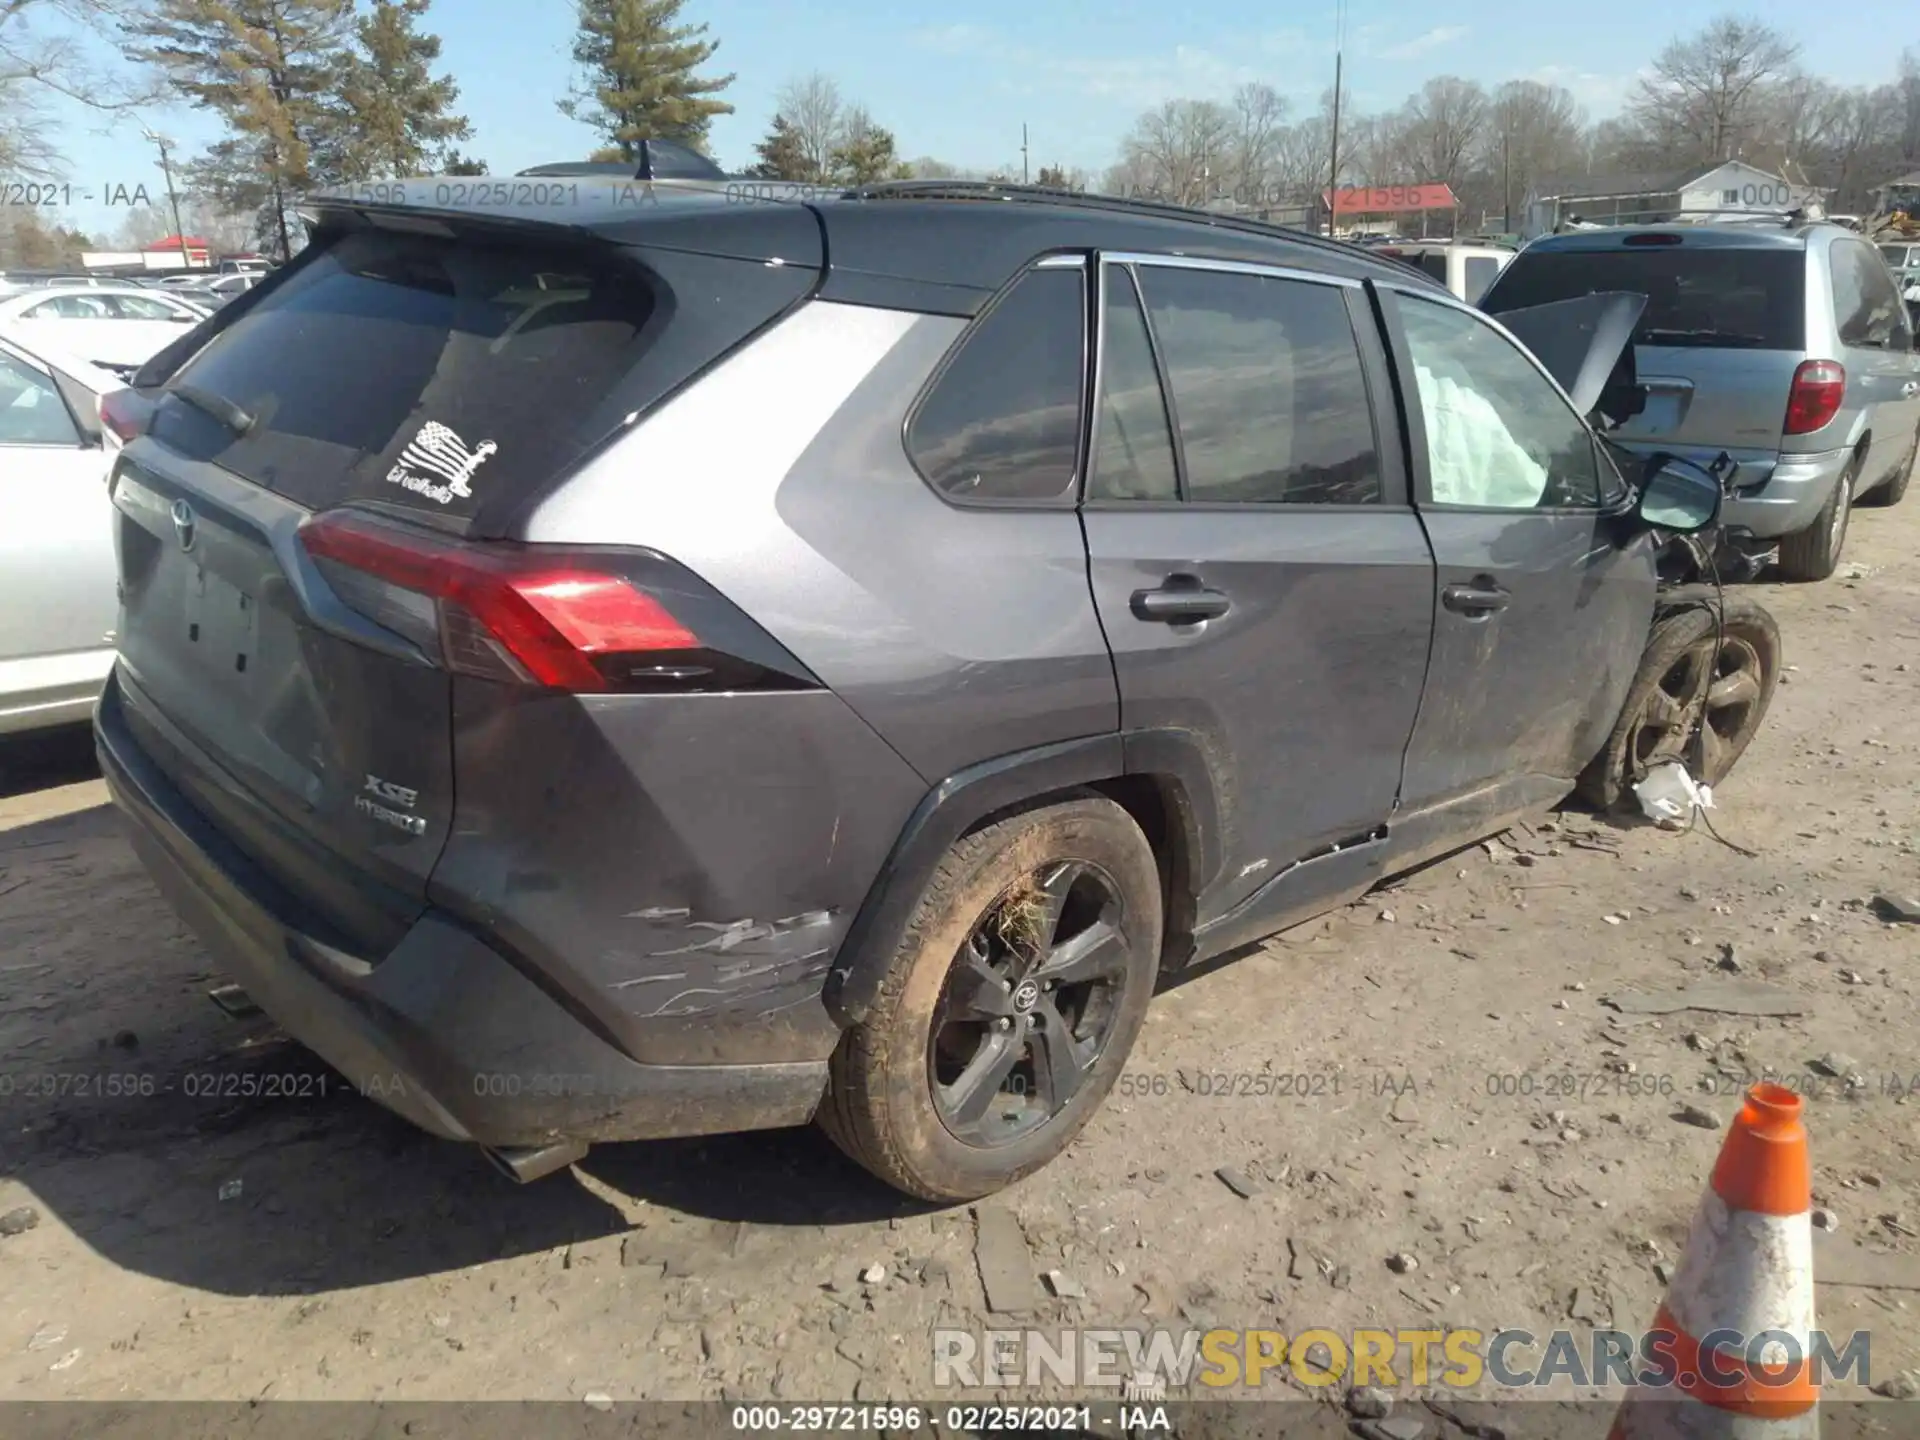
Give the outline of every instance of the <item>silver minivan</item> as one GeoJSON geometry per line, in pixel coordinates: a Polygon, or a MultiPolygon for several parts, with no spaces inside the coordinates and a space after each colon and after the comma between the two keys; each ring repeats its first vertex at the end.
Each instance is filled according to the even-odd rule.
{"type": "Polygon", "coordinates": [[[1853,502],[1895,504],[1904,493],[1920,439],[1920,363],[1908,314],[1881,250],[1836,224],[1614,226],[1545,237],[1525,246],[1480,302],[1492,314],[1596,292],[1631,291],[1650,300],[1634,336],[1637,380],[1646,390],[1645,409],[1610,436],[1634,451],[1674,453],[1706,464],[1725,451],[1739,464],[1723,520],[1769,549],[1777,544],[1779,568],[1789,579],[1822,580],[1838,566],[1853,502]]]}

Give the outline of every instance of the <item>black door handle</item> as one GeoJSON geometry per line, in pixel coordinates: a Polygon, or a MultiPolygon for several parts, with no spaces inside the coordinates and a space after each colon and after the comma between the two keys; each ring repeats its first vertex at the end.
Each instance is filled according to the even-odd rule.
{"type": "Polygon", "coordinates": [[[1442,602],[1449,610],[1478,619],[1507,608],[1511,599],[1510,593],[1496,584],[1488,583],[1447,585],[1442,592],[1442,602]]]}
{"type": "Polygon", "coordinates": [[[1159,588],[1134,592],[1130,602],[1133,613],[1141,620],[1165,623],[1192,623],[1221,617],[1230,610],[1230,600],[1226,594],[1194,584],[1169,584],[1159,588]]]}

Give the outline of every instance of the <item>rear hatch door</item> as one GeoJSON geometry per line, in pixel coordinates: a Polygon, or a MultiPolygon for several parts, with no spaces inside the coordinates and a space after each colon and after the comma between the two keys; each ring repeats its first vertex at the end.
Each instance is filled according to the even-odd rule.
{"type": "Polygon", "coordinates": [[[794,265],[590,240],[567,231],[429,222],[432,234],[362,222],[315,237],[317,247],[158,387],[146,433],[128,446],[114,478],[122,594],[120,710],[138,742],[186,796],[290,893],[319,910],[361,954],[382,955],[419,913],[453,813],[452,687],[401,593],[362,595],[363,576],[309,553],[298,532],[313,514],[350,507],[456,542],[492,534],[606,437],[808,293],[817,275],[817,223],[795,208],[816,253],[799,243],[794,265]]]}
{"type": "Polygon", "coordinates": [[[1805,356],[1805,254],[1800,249],[1777,245],[1689,244],[1686,234],[1664,231],[1594,242],[1603,249],[1537,248],[1524,251],[1503,271],[1481,303],[1493,314],[1601,292],[1633,292],[1648,298],[1633,335],[1637,380],[1646,390],[1645,408],[1610,437],[1633,447],[1728,453],[1753,463],[1770,465],[1779,452],[1788,397],[1796,369],[1805,356]]]}

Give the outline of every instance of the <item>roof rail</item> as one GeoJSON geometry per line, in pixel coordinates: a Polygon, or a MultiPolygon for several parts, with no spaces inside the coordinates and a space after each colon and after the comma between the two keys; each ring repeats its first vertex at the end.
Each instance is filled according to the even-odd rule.
{"type": "Polygon", "coordinates": [[[1223,229],[1306,243],[1350,257],[1358,248],[1338,239],[1239,215],[1129,197],[1110,196],[1010,182],[958,180],[906,180],[875,183],[846,189],[840,198],[852,200],[893,199],[959,199],[1059,205],[1096,211],[1202,223],[1223,229]]]}

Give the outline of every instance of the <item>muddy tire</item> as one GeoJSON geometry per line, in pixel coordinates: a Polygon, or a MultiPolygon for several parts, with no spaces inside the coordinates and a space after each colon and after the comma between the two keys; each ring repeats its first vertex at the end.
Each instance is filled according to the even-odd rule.
{"type": "Polygon", "coordinates": [[[1614,731],[1578,780],[1579,795],[1599,809],[1610,810],[1632,803],[1632,788],[1652,766],[1668,759],[1683,759],[1696,780],[1713,787],[1724,781],[1762,723],[1779,678],[1782,652],[1778,626],[1765,607],[1737,592],[1726,593],[1724,633],[1716,634],[1716,619],[1704,603],[1676,611],[1657,622],[1614,731]]]}
{"type": "Polygon", "coordinates": [[[1156,858],[1140,829],[1120,806],[1091,793],[998,821],[956,842],[920,898],[878,997],[864,1020],[847,1031],[833,1057],[819,1122],[841,1150],[892,1186],[928,1201],[957,1202],[985,1196],[1037,1170],[1063,1151],[1112,1089],[1144,1019],[1158,970],[1163,905],[1156,858]]]}
{"type": "Polygon", "coordinates": [[[1849,527],[1852,505],[1852,490],[1861,462],[1857,456],[1836,483],[1832,494],[1812,523],[1800,531],[1782,538],[1779,551],[1778,567],[1784,579],[1797,582],[1816,582],[1830,577],[1838,565],[1849,527]]]}

